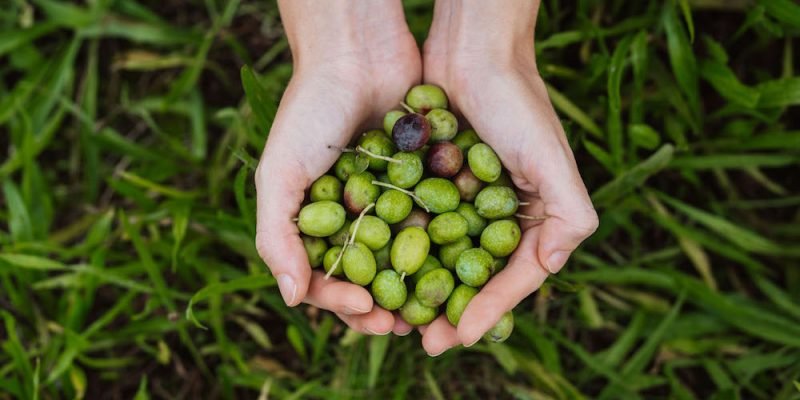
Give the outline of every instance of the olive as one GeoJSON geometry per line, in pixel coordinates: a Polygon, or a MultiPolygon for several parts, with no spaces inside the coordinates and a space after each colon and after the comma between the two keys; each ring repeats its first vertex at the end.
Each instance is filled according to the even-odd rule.
{"type": "Polygon", "coordinates": [[[376,215],[389,224],[393,224],[398,223],[405,219],[410,213],[413,207],[413,201],[408,195],[397,190],[390,189],[380,195],[375,206],[376,211],[376,215]]]}
{"type": "Polygon", "coordinates": [[[466,129],[466,130],[459,132],[451,141],[460,148],[465,155],[471,147],[476,144],[482,142],[476,132],[472,129],[466,129]]]}
{"type": "Polygon", "coordinates": [[[474,248],[463,251],[458,258],[456,265],[456,272],[460,280],[465,284],[474,287],[478,287],[487,282],[491,274],[491,266],[493,262],[493,256],[488,252],[480,248],[474,248]]]}
{"type": "Polygon", "coordinates": [[[327,200],[336,202],[340,202],[342,198],[342,183],[336,177],[329,175],[324,175],[317,179],[312,185],[310,189],[310,198],[312,202],[327,200]]]}
{"type": "Polygon", "coordinates": [[[311,203],[303,207],[299,213],[297,225],[300,231],[307,235],[317,237],[324,237],[332,235],[344,225],[345,221],[345,213],[344,208],[339,204],[328,200],[311,203]]]}
{"type": "Polygon", "coordinates": [[[466,220],[468,229],[467,230],[467,236],[478,237],[487,225],[486,219],[479,215],[474,205],[470,203],[461,202],[455,212],[459,214],[466,220]]]}
{"type": "MultiPolygon", "coordinates": [[[[389,136],[387,136],[382,130],[371,130],[363,134],[359,141],[359,146],[374,154],[385,157],[389,157],[396,152],[396,147],[389,136]]],[[[385,171],[387,167],[388,161],[365,154],[369,160],[369,169],[377,171],[385,171]]]]}
{"type": "Polygon", "coordinates": [[[453,242],[467,234],[468,226],[467,221],[459,214],[455,212],[446,212],[433,218],[429,224],[427,230],[429,236],[432,242],[436,244],[447,244],[453,242]]]}
{"type": "Polygon", "coordinates": [[[360,222],[354,222],[350,227],[350,234],[353,235],[355,229],[358,228],[358,232],[355,233],[355,240],[365,244],[370,250],[375,251],[379,250],[387,244],[391,237],[391,232],[389,226],[381,219],[377,217],[369,215],[365,215],[360,222]]]}
{"type": "Polygon", "coordinates": [[[431,126],[431,135],[430,139],[435,142],[446,141],[453,139],[457,132],[458,122],[455,116],[446,109],[436,108],[428,112],[426,116],[431,126]]]}
{"type": "Polygon", "coordinates": [[[507,311],[501,318],[496,325],[484,334],[483,338],[487,341],[497,343],[505,341],[512,333],[514,326],[514,319],[512,311],[507,311]]]}
{"type": "Polygon", "coordinates": [[[369,167],[369,159],[365,156],[361,154],[357,154],[350,152],[346,152],[341,155],[334,166],[335,176],[341,181],[346,182],[351,175],[363,172],[369,167]]]}
{"type": "Polygon", "coordinates": [[[368,205],[375,202],[380,194],[380,190],[378,186],[373,184],[372,181],[376,180],[374,175],[369,172],[362,172],[350,176],[345,185],[344,190],[344,202],[345,206],[350,213],[357,214],[361,213],[368,205]]]}
{"type": "Polygon", "coordinates": [[[460,196],[456,187],[451,181],[441,178],[428,178],[423,180],[415,187],[414,192],[418,198],[418,205],[425,206],[432,212],[438,214],[444,213],[449,211],[453,211],[458,207],[460,196]],[[420,200],[423,204],[419,204],[420,200]]]}
{"type": "Polygon", "coordinates": [[[439,142],[431,146],[427,154],[426,159],[427,166],[432,174],[439,177],[448,178],[457,174],[463,165],[463,155],[460,149],[455,145],[449,142],[439,142]]]}
{"type": "Polygon", "coordinates": [[[446,315],[448,320],[453,326],[457,326],[464,311],[471,300],[478,292],[478,289],[463,284],[459,284],[453,291],[447,301],[446,310],[446,315]]]}
{"type": "Polygon", "coordinates": [[[344,254],[341,261],[345,276],[352,282],[361,286],[365,286],[371,283],[377,272],[376,263],[373,254],[366,245],[358,242],[354,242],[344,250],[344,254]]]}
{"type": "Polygon", "coordinates": [[[391,184],[404,189],[414,186],[421,178],[423,174],[423,165],[420,157],[415,153],[400,152],[393,155],[393,158],[401,162],[396,162],[390,163],[387,168],[387,173],[391,184]]]}
{"type": "Polygon", "coordinates": [[[400,315],[407,323],[413,326],[417,326],[427,324],[433,321],[437,315],[437,308],[425,306],[417,299],[416,295],[412,291],[407,297],[405,304],[399,309],[400,315]]]}
{"type": "Polygon", "coordinates": [[[480,243],[481,247],[490,253],[495,257],[505,257],[509,255],[515,250],[519,243],[521,236],[520,226],[513,220],[504,219],[492,222],[485,228],[480,237],[480,243]]]}
{"type": "Polygon", "coordinates": [[[448,270],[444,268],[440,268],[427,272],[417,283],[415,289],[415,294],[420,303],[429,307],[437,307],[445,302],[450,295],[454,287],[455,283],[452,273],[448,270]]]}
{"type": "Polygon", "coordinates": [[[313,268],[321,266],[323,261],[324,256],[328,248],[326,241],[322,238],[309,236],[305,235],[301,235],[304,247],[308,257],[309,265],[313,268]]]}
{"type": "Polygon", "coordinates": [[[431,130],[430,122],[423,116],[415,113],[411,113],[403,116],[398,119],[394,125],[392,131],[392,139],[399,150],[406,152],[410,152],[418,149],[424,146],[430,138],[431,130]]]}
{"type": "Polygon", "coordinates": [[[437,86],[429,84],[422,84],[411,88],[407,94],[405,100],[406,104],[412,108],[417,112],[422,113],[426,113],[435,108],[447,109],[448,104],[448,100],[446,95],[442,89],[437,86]]]}
{"type": "Polygon", "coordinates": [[[468,236],[463,236],[452,243],[444,245],[442,245],[439,250],[439,259],[444,267],[451,270],[455,269],[458,258],[463,251],[473,248],[472,240],[468,236]]]}
{"type": "Polygon", "coordinates": [[[475,176],[485,182],[491,183],[498,179],[501,173],[502,166],[500,161],[493,149],[484,143],[479,143],[472,146],[468,152],[467,158],[469,166],[475,176]]]}
{"type": "Polygon", "coordinates": [[[371,293],[376,303],[385,309],[390,311],[398,309],[405,304],[407,297],[407,288],[401,277],[395,270],[388,269],[378,272],[371,284],[371,293]]]}
{"type": "Polygon", "coordinates": [[[396,271],[402,274],[411,275],[418,271],[425,261],[430,248],[430,241],[426,232],[418,227],[412,226],[406,228],[399,232],[395,238],[390,251],[391,264],[396,271]]]}
{"type": "Polygon", "coordinates": [[[484,218],[493,219],[497,219],[509,217],[515,214],[519,206],[519,201],[516,194],[512,188],[501,186],[489,186],[480,191],[475,200],[474,204],[478,214],[484,218]]]}

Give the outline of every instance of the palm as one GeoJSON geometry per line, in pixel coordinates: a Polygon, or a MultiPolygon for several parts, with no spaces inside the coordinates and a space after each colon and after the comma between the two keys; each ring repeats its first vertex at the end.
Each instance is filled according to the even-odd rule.
{"type": "Polygon", "coordinates": [[[416,45],[409,33],[389,47],[392,51],[381,51],[366,60],[361,52],[346,54],[318,67],[298,68],[283,97],[256,175],[258,197],[258,229],[256,241],[259,252],[280,283],[289,275],[294,283],[281,285],[281,293],[290,306],[302,301],[335,312],[354,329],[370,333],[385,333],[389,330],[408,331],[408,326],[394,321],[392,314],[372,305],[371,296],[364,288],[332,279],[323,281],[321,272],[311,272],[297,227],[290,220],[296,216],[305,197],[305,191],[314,180],[328,171],[354,136],[370,126],[379,126],[380,119],[387,110],[398,105],[408,87],[419,81],[421,74],[421,62],[416,45]]]}
{"type": "Polygon", "coordinates": [[[521,219],[523,235],[519,246],[505,269],[491,280],[469,304],[456,330],[444,320],[436,320],[424,331],[423,344],[430,354],[457,344],[472,344],[506,312],[539,287],[550,272],[557,272],[561,265],[547,265],[555,252],[570,251],[595,229],[597,220],[559,121],[550,104],[544,84],[535,73],[535,64],[523,62],[513,68],[500,68],[465,59],[454,62],[439,54],[425,54],[425,80],[443,86],[449,95],[452,105],[475,129],[486,143],[493,147],[519,189],[521,200],[527,204],[519,212],[534,219],[521,219]]]}

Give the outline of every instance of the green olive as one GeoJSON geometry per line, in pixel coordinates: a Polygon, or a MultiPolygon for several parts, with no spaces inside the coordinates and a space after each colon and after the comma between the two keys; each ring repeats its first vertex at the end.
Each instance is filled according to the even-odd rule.
{"type": "Polygon", "coordinates": [[[406,114],[405,112],[396,110],[392,110],[386,113],[383,120],[383,124],[384,132],[388,135],[392,135],[393,128],[398,119],[399,119],[406,114]]]}
{"type": "Polygon", "coordinates": [[[415,111],[423,114],[435,108],[448,108],[448,100],[446,95],[442,89],[437,86],[429,84],[422,84],[411,88],[407,94],[405,100],[406,104],[415,110],[415,111]]]}
{"type": "Polygon", "coordinates": [[[430,214],[419,208],[413,208],[407,217],[400,222],[394,225],[393,226],[394,231],[398,232],[410,226],[417,226],[425,230],[426,230],[431,218],[430,214]]]}
{"type": "Polygon", "coordinates": [[[446,310],[446,315],[452,326],[457,326],[464,311],[471,300],[478,292],[478,289],[460,283],[453,291],[447,301],[446,310]]]}
{"type": "Polygon", "coordinates": [[[400,315],[407,323],[413,326],[425,325],[433,321],[437,315],[437,308],[424,306],[417,298],[415,294],[412,291],[407,297],[405,304],[399,309],[400,315]]]}
{"type": "Polygon", "coordinates": [[[389,269],[378,272],[371,285],[371,293],[376,303],[385,309],[390,311],[395,310],[403,306],[407,298],[407,289],[405,283],[400,278],[400,274],[393,270],[389,269]]]}
{"type": "Polygon", "coordinates": [[[413,201],[408,195],[397,190],[390,189],[380,195],[375,206],[376,211],[376,215],[389,224],[393,224],[398,223],[405,219],[410,213],[413,207],[413,201]]]}
{"type": "Polygon", "coordinates": [[[397,163],[393,162],[388,164],[387,171],[391,183],[400,188],[407,189],[418,183],[423,174],[423,164],[420,157],[416,153],[402,152],[398,152],[391,157],[402,162],[397,163]]]}
{"type": "Polygon", "coordinates": [[[467,158],[469,167],[477,178],[485,182],[491,183],[498,179],[501,173],[502,167],[500,160],[492,148],[484,143],[479,143],[472,146],[468,152],[467,158]]]}
{"type": "Polygon", "coordinates": [[[487,221],[479,215],[474,205],[470,203],[461,202],[455,212],[461,215],[467,222],[468,229],[467,230],[467,235],[473,237],[479,236],[480,234],[487,225],[487,221]]]}
{"type": "Polygon", "coordinates": [[[489,330],[482,338],[488,341],[496,343],[503,342],[509,338],[514,328],[514,319],[512,311],[507,311],[501,318],[496,325],[489,330]]]}
{"type": "Polygon", "coordinates": [[[475,199],[474,204],[478,214],[484,218],[493,219],[497,219],[509,217],[515,214],[519,206],[519,201],[516,194],[512,188],[503,186],[488,186],[479,192],[475,199]]]}
{"type": "Polygon", "coordinates": [[[504,219],[490,223],[481,234],[480,239],[480,243],[481,247],[489,252],[495,257],[505,257],[511,254],[517,247],[521,237],[521,233],[519,225],[513,220],[504,219]]]}
{"type": "Polygon", "coordinates": [[[329,243],[334,246],[343,246],[349,234],[349,230],[351,223],[351,221],[346,220],[340,229],[333,234],[328,237],[329,243]]]}
{"type": "Polygon", "coordinates": [[[332,235],[344,225],[345,219],[345,212],[343,207],[339,204],[328,200],[311,203],[303,207],[299,213],[297,225],[300,231],[307,235],[317,237],[324,237],[332,235]]]}
{"type": "Polygon", "coordinates": [[[328,247],[326,242],[323,238],[301,235],[304,247],[307,254],[309,263],[312,268],[318,267],[322,265],[323,259],[328,247]]]}
{"type": "MultiPolygon", "coordinates": [[[[370,152],[380,156],[389,157],[393,155],[397,150],[392,139],[380,130],[371,130],[363,134],[359,141],[359,145],[370,152]]],[[[369,158],[369,169],[377,171],[385,171],[387,168],[388,161],[378,158],[373,157],[367,154],[363,154],[369,158]]]]}
{"type": "Polygon", "coordinates": [[[350,234],[353,235],[357,226],[358,230],[355,234],[355,240],[365,244],[370,250],[375,251],[379,250],[387,244],[391,237],[391,231],[388,225],[381,219],[377,217],[369,215],[365,215],[360,222],[356,221],[350,225],[350,234]]]}
{"type": "Polygon", "coordinates": [[[427,230],[429,236],[432,242],[439,245],[451,243],[467,234],[468,226],[466,219],[456,212],[446,212],[433,218],[429,224],[427,230]]]}
{"type": "Polygon", "coordinates": [[[453,139],[457,132],[458,122],[455,116],[450,111],[443,109],[437,108],[427,112],[426,117],[431,125],[431,133],[430,140],[434,142],[445,141],[453,139]]]}
{"type": "Polygon", "coordinates": [[[460,280],[465,284],[474,287],[479,287],[486,283],[490,276],[490,269],[494,259],[490,253],[480,248],[474,248],[462,252],[458,258],[456,265],[456,272],[460,280]]]}
{"type": "Polygon", "coordinates": [[[402,274],[411,275],[418,271],[424,263],[430,249],[430,241],[426,232],[418,227],[412,226],[404,229],[398,233],[394,240],[390,253],[391,262],[393,267],[397,272],[402,274]]]}
{"type": "Polygon", "coordinates": [[[369,159],[360,154],[357,155],[351,152],[346,152],[341,155],[334,166],[334,170],[337,177],[340,181],[346,182],[351,175],[363,172],[369,167],[369,159]]]}
{"type": "Polygon", "coordinates": [[[437,307],[445,302],[454,288],[455,282],[452,273],[448,270],[444,268],[438,268],[427,273],[417,282],[415,289],[415,294],[420,303],[429,307],[437,307]]]}
{"type": "Polygon", "coordinates": [[[337,202],[341,202],[342,196],[342,183],[336,177],[329,175],[323,175],[313,183],[310,189],[310,198],[312,202],[327,200],[337,202]]]}
{"type": "Polygon", "coordinates": [[[467,129],[460,132],[452,139],[452,142],[460,148],[465,155],[468,151],[472,146],[481,142],[481,141],[477,133],[472,129],[467,129]]]}
{"type": "Polygon", "coordinates": [[[377,272],[376,263],[373,254],[365,244],[355,242],[345,249],[342,261],[345,276],[352,282],[361,286],[365,286],[371,283],[377,272]]]}
{"type": "Polygon", "coordinates": [[[362,172],[350,176],[345,185],[344,190],[344,204],[347,210],[354,214],[358,214],[370,204],[375,202],[380,194],[380,190],[378,186],[373,184],[372,181],[377,179],[371,172],[362,172]]]}
{"type": "MultiPolygon", "coordinates": [[[[324,268],[327,274],[333,266],[333,265],[339,257],[339,254],[342,250],[342,246],[334,246],[329,248],[324,257],[323,262],[324,268]]],[[[340,276],[344,274],[342,264],[341,259],[335,270],[331,275],[334,276],[340,276]]]]}
{"type": "Polygon", "coordinates": [[[417,284],[419,281],[426,273],[438,268],[442,268],[441,262],[436,258],[429,254],[426,259],[421,268],[411,276],[411,278],[414,284],[417,284]]]}
{"type": "Polygon", "coordinates": [[[439,251],[439,259],[444,267],[450,270],[454,270],[456,266],[458,258],[463,251],[473,248],[473,241],[467,236],[463,236],[452,243],[440,246],[439,251]]]}
{"type": "MultiPolygon", "coordinates": [[[[428,178],[423,180],[415,187],[414,192],[421,202],[432,212],[437,214],[441,214],[446,212],[453,211],[457,208],[460,201],[460,195],[456,186],[449,180],[442,178],[428,178]]],[[[423,207],[423,204],[417,204],[423,207]]]]}
{"type": "Polygon", "coordinates": [[[385,246],[378,250],[373,252],[374,257],[376,262],[376,267],[378,271],[391,268],[390,251],[392,243],[391,238],[385,246]]]}

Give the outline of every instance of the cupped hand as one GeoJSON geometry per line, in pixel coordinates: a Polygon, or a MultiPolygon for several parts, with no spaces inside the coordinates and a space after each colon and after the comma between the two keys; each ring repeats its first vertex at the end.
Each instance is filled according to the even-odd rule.
{"type": "Polygon", "coordinates": [[[378,41],[368,45],[346,46],[327,53],[323,59],[296,59],[294,74],[282,98],[255,176],[257,195],[257,226],[256,245],[259,253],[277,280],[281,294],[287,305],[294,306],[303,302],[334,312],[354,330],[371,334],[385,334],[391,331],[406,335],[412,328],[389,312],[373,304],[372,297],[365,288],[333,278],[325,280],[323,272],[311,270],[296,223],[291,220],[298,215],[307,189],[314,180],[328,171],[354,136],[368,126],[380,126],[380,119],[386,111],[398,105],[409,87],[419,82],[421,75],[421,60],[416,44],[407,29],[394,32],[386,32],[378,41]]]}
{"type": "Polygon", "coordinates": [[[580,175],[560,122],[550,102],[544,83],[538,74],[532,50],[513,52],[507,57],[495,57],[479,49],[453,49],[428,40],[424,56],[424,80],[444,88],[454,109],[470,123],[484,141],[495,150],[520,192],[520,200],[530,204],[520,208],[520,214],[546,218],[542,220],[521,219],[522,239],[506,268],[492,278],[470,302],[456,329],[440,317],[424,330],[423,345],[429,354],[436,355],[458,344],[471,346],[507,312],[540,287],[549,274],[560,270],[573,250],[598,227],[598,219],[580,175]]]}

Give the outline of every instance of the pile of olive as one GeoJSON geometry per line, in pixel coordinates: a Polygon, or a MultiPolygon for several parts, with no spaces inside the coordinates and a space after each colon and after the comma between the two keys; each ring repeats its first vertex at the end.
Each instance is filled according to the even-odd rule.
{"type": "MultiPolygon", "coordinates": [[[[409,91],[403,104],[406,111],[392,110],[384,118],[384,130],[372,130],[360,136],[354,149],[345,149],[331,171],[314,182],[309,191],[309,202],[300,211],[297,222],[312,267],[323,266],[328,275],[343,277],[355,284],[368,287],[376,303],[387,310],[398,310],[404,321],[416,326],[429,323],[435,319],[443,306],[450,324],[457,325],[466,306],[488,280],[505,266],[508,257],[518,246],[521,234],[516,214],[520,203],[509,177],[492,148],[481,141],[476,131],[469,129],[458,132],[458,119],[447,109],[448,99],[441,89],[432,85],[419,85],[409,91]]],[[[514,327],[513,314],[509,311],[483,338],[497,342],[506,340],[514,327]]]]}

